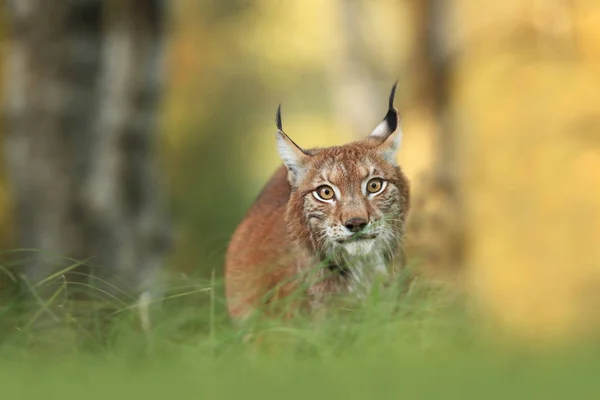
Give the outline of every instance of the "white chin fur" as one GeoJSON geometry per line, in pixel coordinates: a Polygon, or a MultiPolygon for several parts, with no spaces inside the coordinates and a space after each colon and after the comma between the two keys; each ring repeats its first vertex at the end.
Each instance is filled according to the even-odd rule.
{"type": "Polygon", "coordinates": [[[370,240],[363,240],[346,243],[342,245],[345,251],[351,256],[363,256],[369,254],[374,249],[375,240],[370,240]]]}

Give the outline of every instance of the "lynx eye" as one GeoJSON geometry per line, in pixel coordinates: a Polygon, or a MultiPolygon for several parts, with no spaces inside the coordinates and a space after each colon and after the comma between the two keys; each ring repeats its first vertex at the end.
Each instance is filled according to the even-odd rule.
{"type": "Polygon", "coordinates": [[[378,178],[372,178],[367,184],[366,188],[368,192],[368,193],[373,194],[379,193],[383,188],[384,187],[384,183],[382,179],[378,178]]]}
{"type": "Polygon", "coordinates": [[[320,199],[325,201],[333,199],[335,195],[333,188],[327,185],[321,185],[315,192],[316,196],[320,199]]]}

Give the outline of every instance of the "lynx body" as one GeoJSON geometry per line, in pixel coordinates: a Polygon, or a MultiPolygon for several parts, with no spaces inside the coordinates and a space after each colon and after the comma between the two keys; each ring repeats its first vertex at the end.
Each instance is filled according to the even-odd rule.
{"type": "Polygon", "coordinates": [[[284,164],[272,176],[234,233],[226,253],[225,286],[229,312],[234,319],[243,319],[262,305],[276,302],[300,291],[302,295],[283,312],[294,312],[302,309],[310,312],[327,305],[330,297],[347,294],[359,297],[367,293],[376,278],[387,279],[403,262],[402,241],[406,216],[410,205],[409,183],[396,162],[396,156],[401,140],[399,115],[393,104],[395,85],[390,96],[389,109],[385,117],[372,133],[363,140],[337,147],[303,150],[282,131],[280,108],[277,113],[277,147],[284,164]]]}

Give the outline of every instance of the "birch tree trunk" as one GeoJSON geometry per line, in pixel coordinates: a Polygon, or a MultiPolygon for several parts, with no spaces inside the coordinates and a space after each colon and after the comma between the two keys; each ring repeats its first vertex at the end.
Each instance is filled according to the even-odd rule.
{"type": "MultiPolygon", "coordinates": [[[[89,260],[86,267],[81,266],[67,275],[70,280],[81,281],[85,275],[92,274],[128,292],[138,292],[151,287],[161,267],[170,239],[167,220],[159,186],[156,146],[156,118],[160,89],[161,44],[164,12],[161,0],[8,0],[6,12],[10,45],[7,52],[6,85],[6,125],[5,148],[9,178],[12,188],[18,247],[41,250],[28,259],[23,271],[29,281],[34,283],[74,262],[49,261],[43,251],[78,260],[89,260]]],[[[95,280],[90,283],[114,293],[113,287],[95,280]]]]}

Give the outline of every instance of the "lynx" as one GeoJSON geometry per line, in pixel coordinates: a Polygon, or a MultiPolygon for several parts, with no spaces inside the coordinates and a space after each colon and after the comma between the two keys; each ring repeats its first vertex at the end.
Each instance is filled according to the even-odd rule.
{"type": "Polygon", "coordinates": [[[377,127],[363,140],[340,146],[305,150],[300,147],[283,131],[281,119],[281,105],[276,111],[276,145],[283,163],[268,182],[233,234],[226,254],[225,287],[229,313],[236,320],[242,320],[261,307],[282,300],[301,289],[303,296],[291,307],[310,312],[327,306],[329,297],[340,295],[365,296],[376,279],[388,280],[404,263],[402,244],[406,217],[410,207],[410,192],[409,183],[396,161],[402,137],[399,114],[393,104],[396,87],[395,83],[390,94],[388,111],[377,127]]]}

